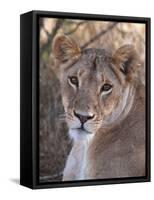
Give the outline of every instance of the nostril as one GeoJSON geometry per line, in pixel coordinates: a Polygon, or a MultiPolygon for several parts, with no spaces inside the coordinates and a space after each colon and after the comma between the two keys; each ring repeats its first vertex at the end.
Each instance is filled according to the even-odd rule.
{"type": "Polygon", "coordinates": [[[87,116],[88,120],[91,119],[95,118],[94,117],[94,114],[90,116],[87,116]]]}
{"type": "Polygon", "coordinates": [[[79,118],[80,115],[74,111],[74,115],[79,118]]]}
{"type": "Polygon", "coordinates": [[[74,115],[82,122],[80,123],[84,123],[89,120],[95,117],[94,116],[94,115],[89,116],[91,115],[82,115],[74,111],[74,115]]]}

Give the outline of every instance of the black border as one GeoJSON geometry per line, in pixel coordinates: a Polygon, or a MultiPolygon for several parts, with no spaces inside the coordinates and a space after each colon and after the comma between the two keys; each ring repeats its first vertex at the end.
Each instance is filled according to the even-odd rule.
{"type": "MultiPolygon", "coordinates": [[[[31,49],[33,51],[29,52],[28,46],[27,48],[28,53],[32,54],[31,63],[31,77],[29,73],[31,84],[30,96],[31,102],[32,114],[31,121],[32,119],[31,130],[31,148],[30,152],[26,154],[26,153],[22,151],[23,147],[21,144],[21,151],[20,156],[21,160],[21,166],[23,166],[23,160],[22,158],[24,154],[25,157],[29,156],[31,151],[31,160],[30,164],[31,168],[29,168],[27,172],[24,168],[21,174],[21,184],[27,186],[31,188],[52,188],[59,187],[86,186],[93,185],[114,184],[125,183],[148,182],[151,180],[151,169],[150,164],[151,156],[150,127],[150,122],[151,118],[150,109],[151,104],[150,99],[150,86],[151,88],[150,74],[151,44],[151,18],[137,17],[120,16],[100,15],[88,14],[74,13],[56,12],[44,11],[33,11],[21,15],[21,19],[25,18],[25,16],[31,16],[31,22],[29,20],[29,25],[32,22],[30,30],[31,36],[30,40],[32,44],[31,49]],[[51,182],[43,183],[39,183],[39,17],[59,18],[80,19],[88,20],[107,21],[123,22],[132,23],[144,23],[146,26],[146,61],[145,59],[146,67],[146,75],[145,73],[146,81],[146,176],[140,177],[115,178],[111,179],[88,180],[80,181],[51,182]],[[29,179],[31,183],[27,185],[23,179],[29,179]]],[[[21,72],[23,71],[22,69],[25,64],[21,61],[21,72]]],[[[21,141],[23,145],[23,135],[21,132],[21,141]]],[[[21,45],[21,54],[23,51],[23,45],[21,45]]],[[[22,102],[24,94],[22,92],[21,97],[22,102]]],[[[21,116],[23,115],[23,110],[21,108],[21,116]]],[[[21,80],[24,79],[22,72],[21,80]]],[[[21,31],[21,35],[24,35],[23,31],[21,31]]],[[[21,86],[24,84],[22,80],[21,82],[21,86]]],[[[21,23],[22,29],[24,29],[24,27],[21,23]]],[[[23,60],[22,56],[20,60],[23,60]]],[[[27,148],[25,144],[24,148],[27,148]]]]}

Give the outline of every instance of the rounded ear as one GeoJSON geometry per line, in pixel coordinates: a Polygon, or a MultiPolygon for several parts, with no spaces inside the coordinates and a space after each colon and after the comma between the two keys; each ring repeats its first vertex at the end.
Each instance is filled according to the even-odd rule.
{"type": "Polygon", "coordinates": [[[52,50],[54,58],[60,62],[62,63],[68,61],[70,59],[71,59],[75,58],[79,56],[81,51],[80,50],[80,49],[77,43],[71,38],[64,35],[60,36],[57,36],[54,41],[52,46],[52,50]]]}
{"type": "Polygon", "coordinates": [[[116,51],[113,55],[112,58],[113,63],[117,66],[122,73],[127,76],[129,75],[130,78],[131,74],[133,76],[138,72],[140,64],[139,63],[139,58],[135,49],[133,45],[125,45],[121,47],[117,50],[116,51]]]}

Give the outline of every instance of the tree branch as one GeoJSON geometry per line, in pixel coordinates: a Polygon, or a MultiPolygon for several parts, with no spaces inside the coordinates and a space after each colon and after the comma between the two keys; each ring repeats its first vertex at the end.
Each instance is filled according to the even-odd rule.
{"type": "Polygon", "coordinates": [[[41,47],[41,49],[40,53],[42,54],[42,51],[43,53],[46,49],[48,52],[48,54],[51,50],[51,45],[54,38],[54,37],[59,29],[63,23],[65,21],[62,19],[58,19],[54,28],[51,34],[49,33],[47,34],[48,38],[46,43],[41,47]]]}
{"type": "Polygon", "coordinates": [[[97,34],[87,42],[83,45],[82,44],[81,49],[85,49],[85,48],[96,40],[103,35],[104,35],[109,31],[113,29],[118,23],[119,22],[115,22],[111,24],[107,27],[107,29],[100,31],[101,32],[97,34]]]}
{"type": "Polygon", "coordinates": [[[80,26],[86,23],[86,21],[83,21],[78,23],[77,22],[76,27],[69,31],[64,33],[64,34],[69,35],[75,32],[79,27],[80,26]]]}

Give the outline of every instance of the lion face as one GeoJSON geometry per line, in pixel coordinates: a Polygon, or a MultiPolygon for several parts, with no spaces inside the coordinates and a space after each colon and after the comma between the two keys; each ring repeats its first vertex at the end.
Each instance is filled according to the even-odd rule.
{"type": "Polygon", "coordinates": [[[103,49],[87,49],[81,52],[74,40],[64,36],[59,36],[55,41],[53,47],[53,52],[55,60],[55,70],[60,80],[61,86],[62,99],[66,115],[66,119],[69,129],[73,130],[80,133],[93,134],[97,132],[102,127],[110,126],[112,125],[123,116],[124,117],[130,110],[133,100],[135,89],[135,83],[137,68],[136,57],[136,53],[134,49],[131,45],[126,45],[117,50],[113,56],[103,49]]]}

